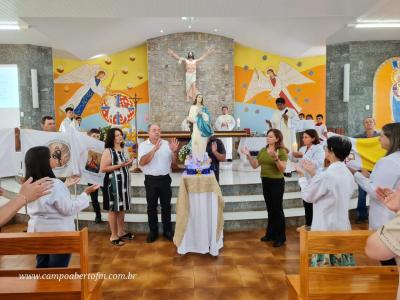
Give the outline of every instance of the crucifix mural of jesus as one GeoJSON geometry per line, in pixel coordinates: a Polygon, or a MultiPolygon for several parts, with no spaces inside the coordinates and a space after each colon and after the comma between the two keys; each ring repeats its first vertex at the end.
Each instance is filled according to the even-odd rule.
{"type": "Polygon", "coordinates": [[[215,51],[213,48],[208,48],[206,52],[199,58],[195,59],[193,51],[188,53],[187,58],[181,57],[172,50],[168,48],[168,54],[174,58],[180,63],[183,61],[185,62],[186,70],[186,101],[194,100],[196,96],[199,92],[196,86],[196,69],[197,63],[205,59],[209,55],[215,51]]]}

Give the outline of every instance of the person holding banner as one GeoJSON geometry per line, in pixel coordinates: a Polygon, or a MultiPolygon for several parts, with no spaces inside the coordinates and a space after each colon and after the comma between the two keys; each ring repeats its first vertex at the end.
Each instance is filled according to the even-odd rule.
{"type": "MultiPolygon", "coordinates": [[[[76,198],[73,202],[67,186],[74,184],[79,180],[79,176],[72,179],[68,179],[65,184],[60,180],[56,178],[52,170],[57,167],[57,162],[50,154],[49,148],[44,146],[38,146],[29,149],[26,153],[25,158],[25,180],[28,181],[32,178],[34,182],[39,181],[44,178],[49,177],[53,184],[50,194],[41,197],[38,201],[32,202],[27,205],[27,211],[30,218],[28,224],[28,232],[75,231],[74,216],[89,205],[89,194],[98,189],[100,185],[94,185],[85,189],[83,193],[76,198]]],[[[67,267],[71,256],[70,252],[63,254],[39,254],[36,258],[36,268],[50,268],[67,267]]]]}
{"type": "Polygon", "coordinates": [[[67,132],[73,128],[73,121],[74,115],[73,110],[71,107],[67,107],[65,110],[66,117],[62,122],[59,129],[60,132],[67,132]]]}
{"type": "Polygon", "coordinates": [[[108,218],[111,232],[110,241],[112,245],[119,246],[125,245],[124,244],[123,240],[130,240],[134,239],[134,235],[130,232],[126,232],[124,223],[125,211],[130,209],[130,174],[128,170],[133,160],[127,158],[124,153],[123,134],[122,130],[118,128],[111,128],[108,132],[105,141],[105,149],[102,155],[100,165],[100,172],[105,173],[103,188],[103,209],[109,211],[108,218]]]}
{"type": "MultiPolygon", "coordinates": [[[[371,173],[363,170],[360,172],[355,172],[354,177],[358,185],[367,192],[370,197],[369,228],[372,230],[376,230],[394,218],[396,214],[385,206],[379,199],[375,190],[377,187],[396,188],[400,181],[400,123],[390,123],[383,126],[380,138],[381,147],[387,151],[386,156],[379,160],[375,165],[371,173]]],[[[396,263],[393,259],[382,263],[384,265],[391,265],[396,263]]]]}
{"type": "MultiPolygon", "coordinates": [[[[358,191],[357,214],[357,218],[356,223],[360,224],[361,223],[367,223],[368,221],[368,209],[366,203],[366,198],[367,194],[359,185],[358,191]]],[[[365,129],[363,133],[354,136],[354,138],[370,138],[375,137],[380,135],[375,129],[375,122],[374,118],[370,117],[366,117],[363,122],[364,128],[365,129]]]]}
{"type": "MultiPolygon", "coordinates": [[[[49,177],[45,177],[41,179],[34,182],[32,177],[29,177],[21,186],[18,195],[13,199],[4,205],[0,207],[0,227],[7,223],[21,208],[31,202],[36,200],[41,197],[50,193],[53,186],[53,182],[49,180],[49,177]]],[[[0,196],[4,196],[4,190],[0,187],[0,196]]]]}
{"type": "Polygon", "coordinates": [[[56,124],[54,118],[51,116],[45,115],[47,116],[43,116],[41,120],[41,127],[43,131],[52,132],[56,132],[56,124]]]}

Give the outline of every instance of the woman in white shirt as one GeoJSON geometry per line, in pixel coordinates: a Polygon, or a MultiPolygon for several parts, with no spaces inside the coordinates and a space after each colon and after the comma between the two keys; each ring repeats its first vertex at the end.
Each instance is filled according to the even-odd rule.
{"type": "MultiPolygon", "coordinates": [[[[342,231],[351,230],[348,212],[351,198],[356,187],[353,176],[345,164],[344,161],[349,154],[352,148],[351,142],[346,138],[338,136],[333,136],[327,140],[325,152],[325,157],[330,163],[329,167],[324,171],[318,174],[314,164],[308,161],[304,161],[298,166],[297,171],[300,177],[299,182],[302,197],[306,202],[313,203],[313,218],[311,228],[312,231],[342,231]],[[310,175],[310,179],[304,177],[305,171],[310,175]]],[[[311,266],[330,265],[354,265],[354,260],[352,255],[346,254],[337,255],[327,254],[320,254],[312,256],[311,266]]]]}
{"type": "MultiPolygon", "coordinates": [[[[72,180],[68,180],[65,185],[62,181],[56,178],[52,170],[57,166],[57,160],[51,157],[49,149],[43,146],[35,147],[28,150],[25,156],[25,168],[26,172],[25,179],[32,177],[34,182],[46,177],[53,181],[53,186],[49,194],[41,197],[39,200],[28,204],[27,209],[30,219],[28,223],[28,232],[75,231],[74,217],[78,212],[89,206],[90,200],[89,194],[98,189],[99,185],[93,185],[86,188],[82,194],[78,196],[76,200],[72,200],[67,185],[76,183],[79,179],[72,180]]],[[[37,255],[36,262],[37,260],[36,268],[43,268],[67,267],[72,254],[67,253],[65,254],[43,254],[37,255]]]]}
{"type": "MultiPolygon", "coordinates": [[[[370,201],[369,220],[369,228],[375,231],[382,226],[387,223],[397,215],[394,212],[390,210],[379,200],[375,191],[377,187],[389,188],[394,189],[400,182],[400,123],[390,123],[383,126],[380,138],[381,147],[387,151],[386,155],[376,163],[370,175],[368,171],[363,170],[354,174],[354,178],[359,186],[368,193],[370,201]]],[[[381,262],[384,264],[395,264],[394,259],[389,262],[381,262]]]]}
{"type": "MultiPolygon", "coordinates": [[[[28,178],[21,186],[18,195],[10,201],[4,205],[0,207],[0,227],[6,224],[9,220],[15,216],[20,209],[29,203],[45,195],[50,193],[53,183],[46,177],[39,180],[34,183],[32,178],[28,178]]],[[[4,191],[0,186],[0,196],[4,196],[4,191]]]]}
{"type": "MultiPolygon", "coordinates": [[[[322,145],[320,144],[320,140],[317,131],[313,129],[309,129],[304,131],[302,139],[304,145],[297,152],[295,151],[289,153],[289,159],[293,162],[301,164],[304,161],[308,161],[314,164],[317,174],[321,172],[324,168],[325,152],[322,145]]],[[[303,200],[303,203],[305,211],[305,223],[306,227],[310,227],[312,223],[313,208],[313,204],[307,202],[303,200]]],[[[309,174],[305,173],[306,178],[310,178],[309,174]]]]}

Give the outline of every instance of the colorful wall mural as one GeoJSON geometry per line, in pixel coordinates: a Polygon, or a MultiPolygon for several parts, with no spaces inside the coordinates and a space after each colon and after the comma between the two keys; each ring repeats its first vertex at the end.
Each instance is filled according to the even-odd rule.
{"type": "MultiPolygon", "coordinates": [[[[58,126],[65,117],[64,110],[67,106],[73,107],[76,114],[82,116],[82,128],[86,129],[117,125],[127,132],[133,133],[136,114],[134,110],[133,97],[139,98],[138,105],[138,130],[146,130],[149,118],[149,108],[147,54],[146,43],[138,47],[94,59],[83,61],[54,57],[54,68],[56,120],[58,126]]],[[[275,108],[275,98],[280,97],[285,98],[290,106],[303,113],[315,115],[319,113],[325,114],[325,56],[320,56],[292,59],[250,48],[236,43],[234,57],[235,79],[235,119],[240,118],[241,128],[248,128],[259,133],[265,131],[265,120],[271,118],[275,108]]]]}
{"type": "Polygon", "coordinates": [[[373,88],[373,112],[377,123],[377,127],[380,128],[387,123],[396,122],[400,122],[400,57],[394,57],[384,61],[377,70],[374,77],[373,88]]]}
{"type": "Polygon", "coordinates": [[[241,128],[248,128],[259,133],[263,133],[266,129],[266,124],[265,120],[272,118],[272,114],[276,108],[274,100],[278,97],[283,97],[290,107],[294,108],[298,111],[315,116],[320,113],[325,115],[326,56],[317,56],[294,59],[268,53],[255,49],[236,44],[234,57],[235,77],[235,119],[240,118],[241,128]]]}
{"type": "Polygon", "coordinates": [[[143,45],[120,52],[85,61],[61,58],[57,57],[53,58],[54,69],[56,120],[58,126],[65,117],[64,109],[69,106],[73,108],[76,115],[80,115],[82,119],[81,127],[85,130],[108,126],[118,125],[130,132],[134,132],[134,124],[136,113],[134,106],[134,97],[138,98],[138,130],[147,130],[149,104],[148,92],[147,51],[146,44],[143,45]]]}

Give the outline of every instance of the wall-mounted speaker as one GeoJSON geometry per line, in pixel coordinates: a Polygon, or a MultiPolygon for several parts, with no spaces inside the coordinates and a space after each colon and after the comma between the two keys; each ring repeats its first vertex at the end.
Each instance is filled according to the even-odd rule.
{"type": "Polygon", "coordinates": [[[39,108],[39,102],[38,85],[37,70],[35,69],[31,69],[31,75],[32,93],[32,104],[33,108],[39,108]]]}
{"type": "Polygon", "coordinates": [[[350,65],[351,64],[347,63],[345,65],[344,63],[344,67],[343,86],[343,102],[349,102],[350,81],[350,65]]]}

